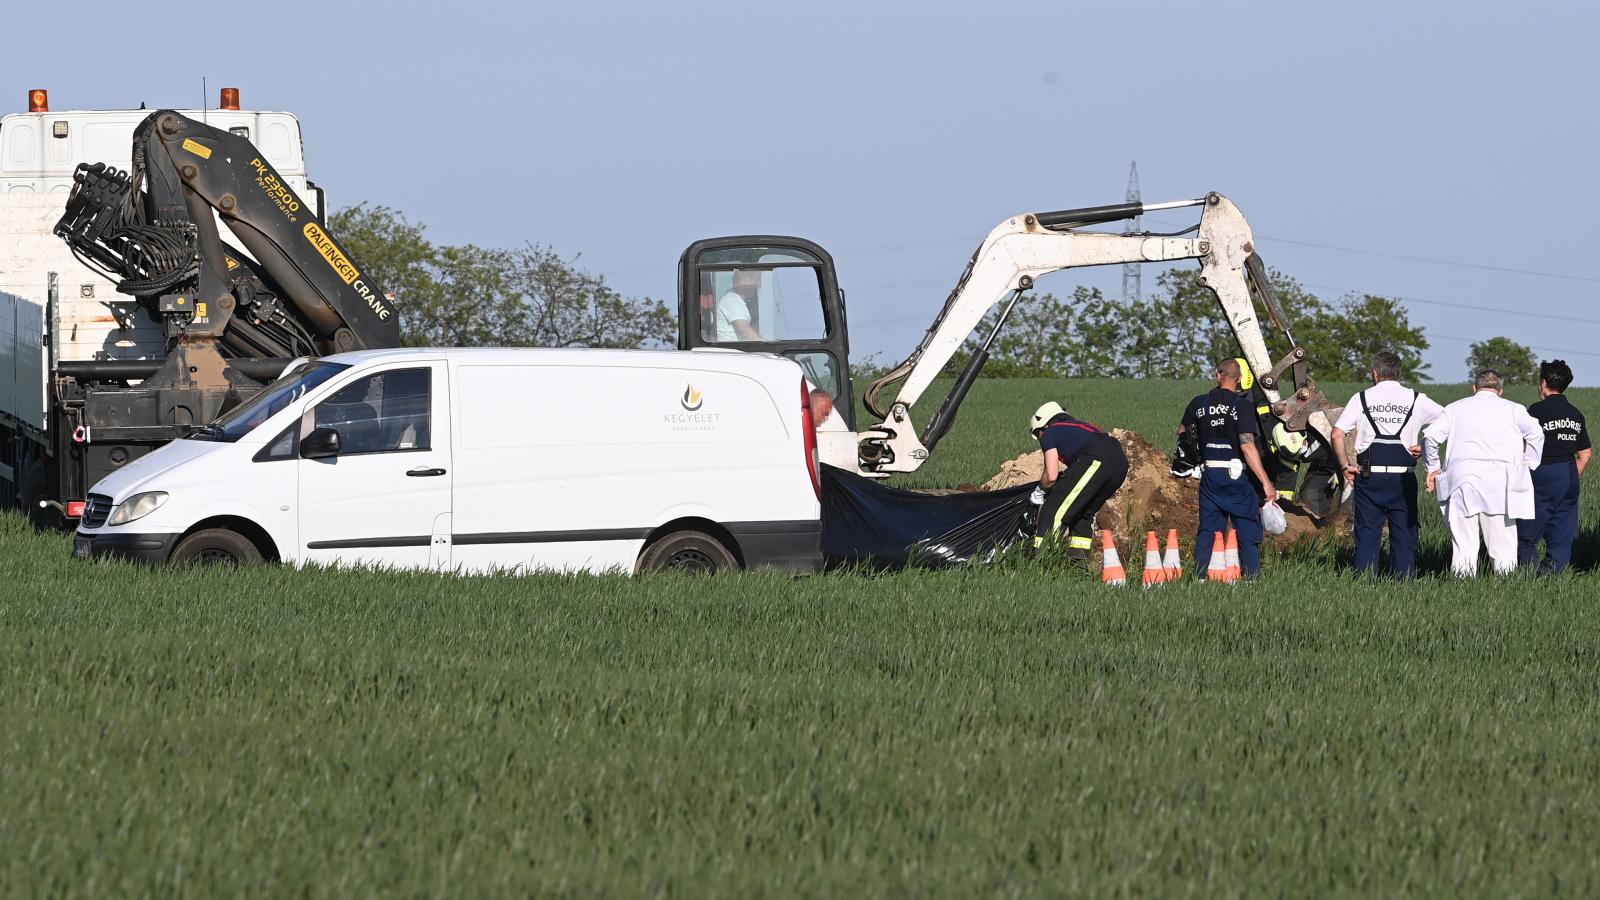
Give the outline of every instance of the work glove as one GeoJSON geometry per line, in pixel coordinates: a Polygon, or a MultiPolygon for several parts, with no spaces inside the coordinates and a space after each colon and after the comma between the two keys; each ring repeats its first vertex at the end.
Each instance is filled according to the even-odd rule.
{"type": "Polygon", "coordinates": [[[1041,506],[1045,503],[1046,493],[1042,487],[1036,487],[1030,495],[1030,500],[1033,505],[1037,506],[1041,506]]]}

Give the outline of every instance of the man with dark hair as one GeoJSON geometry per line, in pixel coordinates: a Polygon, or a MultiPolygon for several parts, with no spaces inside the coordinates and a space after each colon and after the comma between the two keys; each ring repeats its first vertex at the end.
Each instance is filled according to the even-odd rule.
{"type": "Polygon", "coordinates": [[[1572,546],[1578,532],[1578,506],[1580,494],[1580,478],[1593,453],[1584,416],[1563,394],[1573,379],[1572,371],[1564,360],[1542,362],[1540,369],[1540,400],[1529,407],[1527,411],[1537,419],[1546,435],[1540,465],[1532,474],[1535,501],[1533,519],[1518,520],[1518,564],[1529,568],[1537,563],[1540,574],[1559,574],[1569,566],[1572,546]],[[1546,542],[1543,562],[1537,560],[1539,540],[1546,542]]]}
{"type": "Polygon", "coordinates": [[[1390,569],[1397,577],[1408,578],[1416,574],[1415,558],[1420,536],[1416,458],[1420,453],[1420,431],[1443,411],[1442,407],[1423,393],[1400,385],[1401,359],[1394,353],[1386,351],[1373,354],[1369,371],[1373,386],[1356,394],[1346,403],[1330,437],[1335,451],[1354,487],[1355,569],[1369,574],[1377,570],[1384,526],[1388,523],[1391,553],[1390,569]],[[1346,436],[1353,431],[1353,442],[1346,436]]]}
{"type": "Polygon", "coordinates": [[[1227,531],[1230,525],[1237,530],[1241,573],[1250,578],[1260,571],[1260,547],[1264,534],[1259,510],[1265,501],[1279,498],[1262,462],[1259,421],[1252,405],[1240,389],[1242,370],[1239,360],[1228,358],[1217,364],[1217,388],[1190,401],[1178,429],[1180,442],[1192,435],[1197,442],[1203,465],[1199,495],[1200,512],[1195,554],[1196,576],[1205,579],[1213,546],[1213,534],[1227,531]]]}
{"type": "Polygon", "coordinates": [[[1494,370],[1483,370],[1474,378],[1474,395],[1451,403],[1424,431],[1423,461],[1428,470],[1427,489],[1438,497],[1452,534],[1452,571],[1461,578],[1476,575],[1480,548],[1486,547],[1496,573],[1505,574],[1517,567],[1517,520],[1534,517],[1533,489],[1530,471],[1540,467],[1545,433],[1523,405],[1502,398],[1502,377],[1494,370]],[[1449,444],[1442,460],[1440,444],[1449,444]]]}

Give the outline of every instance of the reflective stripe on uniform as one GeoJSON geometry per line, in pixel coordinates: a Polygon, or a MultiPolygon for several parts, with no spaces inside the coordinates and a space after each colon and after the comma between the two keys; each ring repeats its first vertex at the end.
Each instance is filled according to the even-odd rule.
{"type": "Polygon", "coordinates": [[[1057,509],[1053,524],[1054,529],[1059,531],[1067,511],[1076,500],[1090,481],[1098,471],[1101,465],[1101,461],[1097,459],[1092,461],[1085,473],[1073,487],[1070,492],[1057,509]]]}
{"type": "Polygon", "coordinates": [[[1402,474],[1415,471],[1415,466],[1410,467],[1396,466],[1369,466],[1368,471],[1375,474],[1402,474]]]}
{"type": "Polygon", "coordinates": [[[1092,538],[1085,536],[1072,536],[1069,540],[1068,546],[1072,549],[1092,549],[1092,538]]]}

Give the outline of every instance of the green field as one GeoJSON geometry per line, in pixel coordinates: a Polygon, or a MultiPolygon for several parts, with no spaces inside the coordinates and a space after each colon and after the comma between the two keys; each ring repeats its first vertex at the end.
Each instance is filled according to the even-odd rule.
{"type": "MultiPolygon", "coordinates": [[[[1251,585],[1109,590],[1050,565],[1020,563],[989,571],[777,578],[450,577],[362,572],[156,572],[118,563],[73,563],[66,537],[34,534],[3,516],[0,537],[0,889],[6,895],[276,896],[425,895],[872,896],[1282,894],[1596,895],[1600,884],[1600,575],[1369,584],[1312,560],[1274,560],[1251,585]]],[[[1024,418],[1052,396],[1093,420],[1162,435],[1198,384],[993,382],[981,384],[921,483],[976,481],[1027,446],[1024,418]]],[[[1584,511],[1585,566],[1593,566],[1600,511],[1591,481],[1584,511]]],[[[1579,405],[1600,411],[1600,395],[1575,391],[1579,405]]],[[[1443,539],[1431,521],[1427,539],[1436,562],[1443,539]]]]}

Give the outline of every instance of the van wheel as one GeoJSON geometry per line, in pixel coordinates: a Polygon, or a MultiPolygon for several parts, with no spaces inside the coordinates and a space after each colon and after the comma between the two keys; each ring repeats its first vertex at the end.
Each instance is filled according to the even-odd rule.
{"type": "Polygon", "coordinates": [[[256,546],[247,538],[235,532],[224,529],[207,529],[195,533],[183,539],[174,550],[171,559],[172,565],[180,567],[215,566],[237,567],[258,564],[262,561],[262,555],[256,546]]]}
{"type": "Polygon", "coordinates": [[[666,535],[646,547],[639,558],[637,571],[677,571],[692,575],[707,575],[725,571],[736,571],[739,567],[738,560],[723,544],[706,534],[695,531],[680,531],[666,535]]]}

